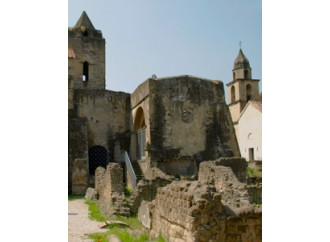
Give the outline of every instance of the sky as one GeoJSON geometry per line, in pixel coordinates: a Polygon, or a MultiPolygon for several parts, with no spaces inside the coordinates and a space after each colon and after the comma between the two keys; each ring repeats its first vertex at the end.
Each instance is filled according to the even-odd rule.
{"type": "MultiPolygon", "coordinates": [[[[73,27],[84,10],[87,13],[95,28],[101,30],[106,42],[106,89],[132,93],[138,85],[155,74],[158,78],[179,75],[191,75],[216,80],[221,80],[226,84],[232,81],[232,72],[234,61],[239,51],[240,41],[243,52],[249,60],[253,79],[262,79],[262,11],[261,0],[210,0],[206,1],[188,0],[172,0],[164,1],[158,0],[120,1],[98,0],[68,0],[68,26],[73,27]]],[[[260,81],[260,91],[262,86],[260,81]]]]}

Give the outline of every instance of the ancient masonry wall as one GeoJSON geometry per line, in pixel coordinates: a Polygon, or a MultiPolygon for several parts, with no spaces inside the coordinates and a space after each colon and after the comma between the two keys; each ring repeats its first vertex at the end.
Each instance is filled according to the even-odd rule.
{"type": "Polygon", "coordinates": [[[87,159],[76,158],[73,163],[72,180],[72,194],[79,195],[85,195],[86,191],[88,187],[89,181],[89,176],[87,159]]]}
{"type": "Polygon", "coordinates": [[[228,205],[233,208],[238,208],[244,206],[248,206],[250,203],[250,199],[247,188],[246,183],[246,162],[244,158],[235,158],[221,158],[215,161],[208,161],[200,163],[199,178],[200,182],[214,186],[221,193],[222,197],[222,201],[228,205]]]}
{"type": "Polygon", "coordinates": [[[178,76],[169,78],[150,81],[149,109],[150,113],[150,135],[151,143],[148,151],[151,157],[151,161],[167,174],[188,176],[197,175],[197,170],[199,163],[205,160],[213,160],[219,157],[226,157],[239,156],[238,144],[235,135],[229,110],[225,102],[223,84],[222,82],[214,81],[188,76],[178,76]],[[179,168],[174,165],[173,158],[179,164],[179,168]],[[192,140],[191,137],[198,137],[192,140]]]}
{"type": "Polygon", "coordinates": [[[85,117],[86,119],[88,131],[88,149],[95,145],[100,145],[107,149],[109,153],[109,162],[114,161],[119,162],[120,154],[115,154],[115,148],[117,143],[117,149],[119,152],[123,150],[129,151],[130,143],[130,131],[129,122],[130,118],[129,114],[130,104],[130,94],[105,90],[75,90],[74,97],[74,104],[77,108],[77,115],[81,117],[85,117]]]}
{"type": "Polygon", "coordinates": [[[175,181],[168,185],[158,189],[155,200],[148,203],[143,202],[139,210],[139,220],[149,229],[152,236],[156,236],[161,233],[167,239],[171,242],[196,241],[239,241],[243,242],[248,241],[262,241],[262,209],[250,203],[248,191],[245,183],[240,182],[237,176],[243,179],[243,164],[244,159],[234,158],[230,160],[205,161],[200,164],[199,181],[187,182],[189,181],[175,181]]]}
{"type": "Polygon", "coordinates": [[[123,171],[121,166],[117,163],[109,163],[105,169],[102,167],[98,167],[95,172],[95,188],[97,191],[99,195],[99,199],[109,203],[110,204],[112,196],[115,193],[123,195],[124,194],[123,175],[123,171]]]}
{"type": "Polygon", "coordinates": [[[73,110],[69,110],[68,137],[69,135],[68,150],[68,190],[69,194],[73,193],[74,194],[72,191],[72,185],[73,163],[76,158],[88,159],[88,147],[87,128],[87,124],[86,119],[77,117],[74,114],[73,110]]]}
{"type": "Polygon", "coordinates": [[[150,221],[150,230],[151,236],[156,236],[160,233],[171,242],[198,241],[261,241],[261,211],[254,207],[247,208],[235,213],[227,207],[222,205],[220,193],[214,187],[198,182],[176,181],[165,187],[159,189],[155,200],[149,205],[151,218],[150,221]]]}
{"type": "Polygon", "coordinates": [[[157,177],[155,179],[151,179],[151,180],[145,178],[139,181],[136,188],[132,193],[129,202],[132,214],[136,214],[137,213],[142,201],[151,201],[155,199],[157,192],[158,187],[163,187],[167,185],[173,181],[165,178],[157,177]]]}

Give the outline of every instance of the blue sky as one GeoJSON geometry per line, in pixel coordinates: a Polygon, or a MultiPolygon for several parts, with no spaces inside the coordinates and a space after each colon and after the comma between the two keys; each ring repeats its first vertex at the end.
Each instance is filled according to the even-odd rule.
{"type": "Polygon", "coordinates": [[[262,80],[262,21],[261,0],[210,0],[206,1],[188,0],[170,0],[166,1],[156,0],[148,0],[130,1],[126,0],[116,1],[103,0],[97,1],[93,0],[69,0],[68,11],[68,26],[73,27],[85,9],[95,28],[101,30],[106,41],[106,88],[112,90],[132,93],[138,85],[155,73],[159,77],[187,74],[217,80],[222,80],[225,84],[232,81],[232,73],[233,63],[239,51],[239,42],[242,41],[242,50],[249,60],[252,70],[252,78],[262,80]]]}

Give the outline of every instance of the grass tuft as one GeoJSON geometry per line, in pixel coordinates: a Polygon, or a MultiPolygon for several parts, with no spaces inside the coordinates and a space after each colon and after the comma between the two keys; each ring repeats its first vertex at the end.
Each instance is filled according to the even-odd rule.
{"type": "Polygon", "coordinates": [[[106,219],[102,214],[100,210],[98,205],[93,201],[89,200],[87,200],[86,199],[85,204],[89,205],[89,215],[92,220],[96,220],[97,221],[102,222],[106,221],[106,219]]]}
{"type": "Polygon", "coordinates": [[[249,177],[257,177],[261,178],[262,176],[262,172],[260,171],[254,170],[253,168],[249,167],[247,167],[247,172],[249,177]]]}

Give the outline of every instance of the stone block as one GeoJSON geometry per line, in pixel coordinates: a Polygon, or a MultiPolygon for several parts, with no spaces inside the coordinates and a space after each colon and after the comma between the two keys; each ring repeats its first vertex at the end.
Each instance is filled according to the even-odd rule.
{"type": "Polygon", "coordinates": [[[144,201],[142,201],[138,211],[138,218],[140,222],[141,222],[143,226],[149,229],[150,229],[151,221],[150,206],[150,202],[144,201]]]}
{"type": "Polygon", "coordinates": [[[96,189],[89,187],[86,192],[85,197],[85,199],[90,200],[97,200],[98,198],[98,194],[96,190],[96,189]]]}
{"type": "Polygon", "coordinates": [[[87,159],[77,158],[76,158],[73,163],[72,176],[72,194],[79,195],[85,195],[88,185],[88,177],[89,179],[88,172],[88,168],[87,159]]]}

